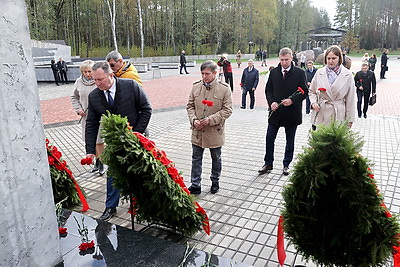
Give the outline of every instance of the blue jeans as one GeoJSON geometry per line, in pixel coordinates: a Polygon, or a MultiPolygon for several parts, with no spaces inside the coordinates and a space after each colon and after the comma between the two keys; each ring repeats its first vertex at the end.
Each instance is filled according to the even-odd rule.
{"type": "Polygon", "coordinates": [[[113,177],[107,177],[107,191],[106,204],[106,208],[114,208],[118,206],[119,202],[120,194],[120,190],[113,187],[112,182],[113,184],[113,177]]]}
{"type": "MultiPolygon", "coordinates": [[[[266,137],[266,153],[264,159],[266,165],[273,166],[274,156],[274,150],[275,140],[280,127],[270,124],[268,124],[267,132],[266,137]]],[[[285,130],[286,138],[286,144],[284,157],[283,162],[283,167],[288,167],[291,162],[293,158],[295,136],[297,128],[297,125],[293,126],[284,126],[285,130]]]]}
{"type": "Polygon", "coordinates": [[[248,90],[247,89],[243,89],[242,92],[242,107],[246,108],[246,100],[247,92],[249,93],[250,97],[250,109],[253,109],[254,108],[255,100],[255,95],[253,90],[252,89],[248,90]]]}
{"type": "MultiPolygon", "coordinates": [[[[201,187],[202,162],[204,150],[205,149],[196,145],[192,144],[192,160],[191,181],[193,187],[201,187]]],[[[217,148],[210,148],[210,152],[212,160],[212,165],[211,174],[210,178],[212,182],[218,182],[222,169],[221,150],[222,146],[217,148]]]]}

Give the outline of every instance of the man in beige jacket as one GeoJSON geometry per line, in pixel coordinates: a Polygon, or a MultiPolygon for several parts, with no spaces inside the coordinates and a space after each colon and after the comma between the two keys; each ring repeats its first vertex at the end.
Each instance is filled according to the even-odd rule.
{"type": "Polygon", "coordinates": [[[225,121],[232,113],[232,98],[230,89],[228,85],[220,81],[216,78],[218,65],[212,61],[205,61],[200,68],[202,76],[202,80],[196,81],[189,96],[189,100],[187,106],[187,111],[192,130],[192,135],[191,139],[192,145],[192,160],[191,181],[192,185],[188,189],[193,194],[201,194],[201,178],[203,153],[205,148],[209,148],[212,160],[212,166],[210,179],[212,180],[211,193],[215,194],[219,189],[219,179],[222,167],[221,154],[221,149],[225,139],[225,133],[224,129],[225,121]]]}

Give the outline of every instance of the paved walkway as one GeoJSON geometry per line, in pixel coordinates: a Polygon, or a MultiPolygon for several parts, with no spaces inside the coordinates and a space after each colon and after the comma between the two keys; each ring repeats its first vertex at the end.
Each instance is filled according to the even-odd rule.
{"type": "MultiPolygon", "coordinates": [[[[212,234],[208,236],[201,232],[189,239],[189,243],[199,249],[256,266],[278,266],[275,248],[276,238],[276,227],[282,204],[281,190],[287,181],[287,177],[281,175],[280,163],[283,159],[284,131],[279,132],[276,144],[276,168],[270,174],[259,176],[257,170],[262,166],[265,147],[265,134],[267,122],[267,115],[262,78],[258,88],[256,98],[256,108],[252,110],[239,110],[240,94],[238,86],[242,69],[234,68],[235,87],[234,96],[235,110],[227,122],[227,140],[223,150],[223,169],[220,192],[214,195],[208,192],[211,183],[209,177],[211,163],[209,153],[205,153],[203,183],[203,193],[199,195],[200,204],[206,209],[211,221],[212,234]]],[[[400,97],[400,61],[389,60],[390,72],[386,73],[388,79],[378,81],[378,103],[370,108],[368,119],[357,119],[353,129],[364,137],[365,143],[362,153],[374,163],[373,169],[386,203],[393,214],[400,213],[400,194],[396,188],[400,186],[399,170],[400,166],[400,113],[397,102],[400,97]]],[[[185,110],[185,106],[192,82],[200,78],[199,70],[189,68],[190,75],[175,75],[179,70],[168,70],[158,79],[144,79],[144,87],[150,98],[155,111],[150,122],[151,137],[161,149],[165,150],[183,174],[186,184],[190,184],[191,147],[190,142],[190,131],[185,110]]],[[[74,115],[68,97],[73,88],[71,84],[57,87],[47,84],[39,84],[42,111],[46,130],[46,136],[61,149],[73,172],[86,192],[91,209],[86,214],[97,218],[104,209],[105,189],[105,178],[88,173],[88,168],[78,163],[85,154],[79,126],[76,121],[78,117],[74,115]]],[[[301,152],[303,147],[307,145],[310,116],[304,114],[304,122],[297,130],[295,155],[301,152]]],[[[119,225],[130,227],[130,221],[127,212],[127,204],[123,202],[112,222],[119,225]]],[[[287,267],[295,262],[298,264],[302,262],[299,257],[295,260],[295,250],[289,245],[288,250],[287,267]]],[[[151,234],[167,239],[169,234],[165,232],[152,232],[151,234]]],[[[357,71],[361,64],[359,59],[355,59],[352,70],[357,71]]],[[[260,68],[258,62],[255,66],[262,70],[268,68],[260,68]]],[[[275,66],[278,61],[270,60],[275,66]]],[[[306,266],[314,266],[311,262],[306,266]]]]}

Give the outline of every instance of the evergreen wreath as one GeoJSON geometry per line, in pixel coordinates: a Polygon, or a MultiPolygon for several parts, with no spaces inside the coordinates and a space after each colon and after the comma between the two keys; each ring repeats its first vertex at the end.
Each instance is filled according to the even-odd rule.
{"type": "Polygon", "coordinates": [[[400,233],[398,219],[390,214],[383,202],[383,198],[379,193],[368,160],[360,155],[363,142],[359,135],[349,130],[345,124],[334,123],[328,126],[320,126],[318,130],[311,132],[310,147],[304,149],[298,160],[288,184],[283,191],[284,205],[283,216],[286,235],[294,245],[298,252],[308,260],[312,260],[316,263],[327,266],[381,266],[396,252],[395,248],[398,244],[398,233],[400,233]]]}
{"type": "Polygon", "coordinates": [[[148,221],[146,222],[164,225],[181,232],[188,236],[192,235],[203,227],[205,231],[209,234],[209,221],[205,211],[195,200],[186,187],[182,177],[174,166],[174,163],[168,159],[164,151],[157,148],[154,143],[139,133],[132,131],[126,118],[121,116],[108,113],[102,117],[102,134],[107,145],[102,155],[103,162],[109,166],[108,171],[108,175],[114,178],[114,186],[121,190],[121,194],[125,200],[131,200],[132,206],[130,210],[135,213],[139,222],[148,221]]]}

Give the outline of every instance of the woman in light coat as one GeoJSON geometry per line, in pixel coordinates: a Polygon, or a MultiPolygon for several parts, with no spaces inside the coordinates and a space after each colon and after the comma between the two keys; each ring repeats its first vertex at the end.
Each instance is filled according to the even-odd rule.
{"type": "MultiPolygon", "coordinates": [[[[81,116],[82,132],[82,136],[84,142],[85,140],[85,130],[87,114],[88,106],[88,96],[91,91],[97,87],[92,77],[92,67],[95,63],[91,60],[84,60],[80,66],[81,76],[77,78],[74,86],[74,90],[71,96],[71,102],[74,109],[79,116],[81,116]]],[[[103,165],[99,158],[99,157],[104,150],[104,141],[100,137],[100,131],[97,136],[96,147],[96,162],[95,166],[92,170],[92,172],[99,171],[99,174],[102,175],[106,172],[103,165]]]]}
{"type": "Polygon", "coordinates": [[[353,75],[349,70],[342,66],[342,50],[337,46],[331,46],[326,50],[324,60],[325,66],[317,71],[311,83],[309,90],[309,96],[312,108],[311,121],[313,128],[320,124],[330,124],[332,121],[347,122],[349,127],[351,127],[356,115],[356,107],[357,101],[356,94],[356,90],[353,79],[353,75]]]}

